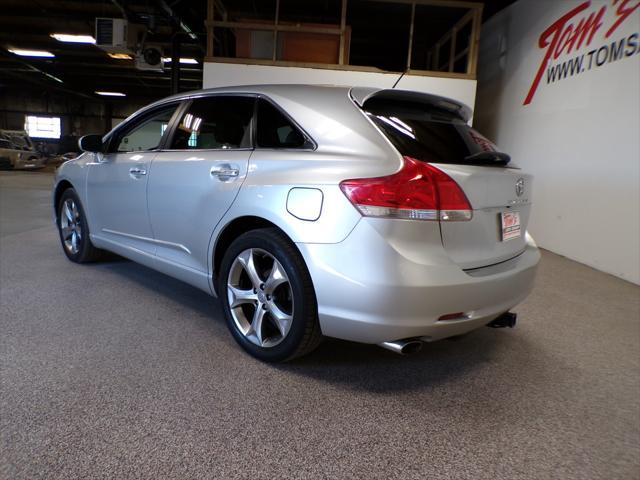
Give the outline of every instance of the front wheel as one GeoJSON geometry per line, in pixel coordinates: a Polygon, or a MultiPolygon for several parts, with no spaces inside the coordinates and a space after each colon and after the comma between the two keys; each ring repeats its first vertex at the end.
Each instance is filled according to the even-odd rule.
{"type": "Polygon", "coordinates": [[[89,230],[84,210],[81,205],[78,196],[73,188],[69,188],[62,193],[58,206],[57,224],[60,238],[64,252],[69,260],[78,263],[84,263],[97,260],[99,258],[101,251],[94,247],[89,237],[89,230]]]}
{"type": "Polygon", "coordinates": [[[238,343],[253,356],[264,361],[277,362],[288,360],[301,356],[315,349],[322,339],[317,316],[317,304],[311,279],[303,259],[293,244],[276,229],[271,228],[250,231],[237,238],[225,252],[219,275],[219,291],[228,327],[238,343]]]}

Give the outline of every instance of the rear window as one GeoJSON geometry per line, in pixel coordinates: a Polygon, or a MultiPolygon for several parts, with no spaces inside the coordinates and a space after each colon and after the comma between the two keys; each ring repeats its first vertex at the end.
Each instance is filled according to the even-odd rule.
{"type": "MultiPolygon", "coordinates": [[[[458,164],[496,164],[499,160],[493,156],[497,149],[493,143],[450,112],[412,102],[384,100],[374,98],[366,102],[363,109],[370,118],[384,133],[402,155],[433,163],[458,164]]],[[[499,154],[503,160],[509,156],[499,154]]]]}

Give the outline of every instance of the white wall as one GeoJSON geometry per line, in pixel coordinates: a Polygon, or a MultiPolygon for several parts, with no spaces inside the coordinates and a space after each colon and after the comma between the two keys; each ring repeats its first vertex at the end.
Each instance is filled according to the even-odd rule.
{"type": "MultiPolygon", "coordinates": [[[[259,84],[313,84],[359,86],[365,86],[385,88],[391,88],[398,78],[400,74],[308,68],[254,65],[207,62],[204,65],[203,82],[204,88],[259,84]]],[[[476,80],[453,79],[412,75],[405,75],[395,88],[422,91],[451,98],[462,102],[471,107],[475,104],[476,80]]]]}
{"type": "MultiPolygon", "coordinates": [[[[487,21],[482,30],[475,123],[522,167],[535,175],[534,190],[534,209],[529,229],[540,246],[640,285],[640,7],[628,16],[607,39],[606,33],[617,21],[616,9],[631,7],[638,2],[582,1],[521,0],[487,21]],[[578,46],[579,36],[572,48],[565,42],[573,36],[558,33],[558,59],[553,52],[549,63],[552,67],[575,57],[583,58],[580,72],[549,83],[545,67],[539,86],[528,104],[523,104],[549,47],[539,48],[540,35],[567,13],[581,6],[586,8],[566,21],[565,27],[574,32],[581,19],[593,14],[593,38],[590,30],[578,46]],[[614,60],[611,44],[624,39],[622,56],[614,60]],[[597,15],[602,11],[602,18],[597,22],[597,15]]],[[[557,31],[551,30],[541,44],[553,43],[557,31]]]]}

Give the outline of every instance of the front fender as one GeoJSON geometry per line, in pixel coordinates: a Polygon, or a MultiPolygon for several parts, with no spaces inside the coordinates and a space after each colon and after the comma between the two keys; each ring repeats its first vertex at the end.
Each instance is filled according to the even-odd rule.
{"type": "Polygon", "coordinates": [[[83,153],[78,157],[65,162],[55,171],[52,193],[52,201],[54,213],[54,219],[56,219],[57,200],[61,192],[68,184],[75,190],[78,195],[87,215],[89,223],[89,227],[91,228],[90,214],[88,213],[87,196],[86,188],[89,169],[89,164],[93,162],[93,154],[89,153],[83,153]]]}

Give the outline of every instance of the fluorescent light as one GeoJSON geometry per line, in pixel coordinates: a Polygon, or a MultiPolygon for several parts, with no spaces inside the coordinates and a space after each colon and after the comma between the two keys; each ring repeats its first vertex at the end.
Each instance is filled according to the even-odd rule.
{"type": "Polygon", "coordinates": [[[126,96],[126,94],[119,92],[99,91],[95,91],[96,94],[103,96],[107,96],[124,97],[126,96]]]}
{"type": "MultiPolygon", "coordinates": [[[[198,64],[198,61],[194,58],[187,58],[181,57],[179,63],[184,64],[198,64]]],[[[163,57],[162,60],[164,63],[168,63],[172,62],[172,58],[168,57],[163,57]]]]}
{"type": "Polygon", "coordinates": [[[108,56],[111,58],[121,60],[131,60],[132,58],[132,56],[128,54],[124,53],[108,53],[108,56]]]}
{"type": "Polygon", "coordinates": [[[72,34],[54,33],[49,36],[55,39],[62,42],[75,43],[83,43],[96,44],[96,39],[89,35],[78,35],[72,34]]]}
{"type": "Polygon", "coordinates": [[[33,57],[55,57],[55,55],[49,51],[39,50],[17,49],[9,49],[10,52],[16,55],[22,56],[33,57]]]}

